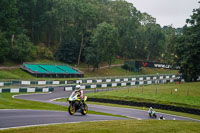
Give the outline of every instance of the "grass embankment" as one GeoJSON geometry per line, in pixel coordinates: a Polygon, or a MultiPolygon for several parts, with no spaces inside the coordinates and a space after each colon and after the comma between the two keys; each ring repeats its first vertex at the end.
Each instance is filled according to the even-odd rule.
{"type": "Polygon", "coordinates": [[[153,103],[157,103],[185,107],[195,108],[200,109],[200,82],[195,82],[197,83],[193,83],[175,84],[164,84],[154,85],[142,86],[128,89],[116,90],[104,92],[92,93],[88,93],[87,96],[90,97],[97,98],[114,99],[128,101],[146,102],[153,103]],[[177,89],[177,91],[174,90],[177,89]]]}
{"type": "Polygon", "coordinates": [[[165,69],[151,68],[141,68],[143,69],[139,72],[134,72],[128,71],[124,69],[123,70],[120,66],[116,66],[109,69],[109,68],[100,69],[94,72],[86,70],[84,70],[85,77],[97,77],[112,76],[125,76],[138,75],[142,75],[157,74],[157,73],[162,74],[176,74],[179,72],[176,70],[169,70],[165,69]]]}
{"type": "MultiPolygon", "coordinates": [[[[91,68],[88,72],[87,66],[88,68],[87,64],[81,63],[79,67],[82,72],[84,72],[85,77],[95,77],[112,76],[139,75],[158,74],[156,73],[163,74],[175,74],[179,72],[176,70],[159,69],[155,68],[141,68],[143,69],[139,72],[131,72],[123,69],[119,66],[115,66],[109,69],[110,68],[103,68],[93,72],[91,68]]],[[[9,61],[0,66],[5,67],[7,67],[8,68],[0,69],[0,79],[20,79],[39,80],[43,79],[44,80],[48,80],[52,78],[37,78],[25,72],[19,68],[15,68],[9,69],[9,67],[14,66],[19,66],[22,64],[17,64],[9,61]]],[[[65,63],[53,60],[35,60],[37,61],[33,61],[33,63],[44,64],[63,64],[67,65],[65,63]]],[[[114,65],[119,64],[123,64],[124,61],[119,59],[112,64],[114,65]]],[[[101,63],[101,67],[108,66],[108,64],[107,63],[103,63],[102,65],[101,63]]],[[[75,64],[71,64],[71,66],[75,67],[75,64]]],[[[64,80],[62,79],[56,79],[59,80],[64,80]]]]}
{"type": "MultiPolygon", "coordinates": [[[[160,69],[154,68],[141,68],[143,69],[139,72],[131,72],[123,69],[119,66],[115,66],[117,67],[107,68],[99,69],[99,70],[94,72],[90,70],[91,71],[86,70],[82,71],[84,72],[84,77],[96,77],[113,76],[124,76],[137,75],[141,75],[158,74],[156,73],[163,74],[175,74],[178,72],[175,70],[160,69]]],[[[20,69],[21,68],[17,68],[13,69],[0,69],[0,79],[11,79],[32,80],[52,80],[52,78],[37,78],[20,69]]],[[[75,78],[56,78],[56,80],[75,80],[75,78]]]]}
{"type": "MultiPolygon", "coordinates": [[[[68,108],[67,107],[53,104],[39,102],[26,100],[16,99],[15,99],[11,97],[15,94],[4,93],[0,93],[0,109],[26,109],[43,110],[47,110],[64,111],[68,111],[68,108]]],[[[120,115],[115,115],[107,113],[92,111],[89,110],[88,112],[89,114],[104,115],[119,117],[128,118],[120,115]]],[[[17,95],[22,94],[24,93],[17,93],[17,95]]]]}
{"type": "Polygon", "coordinates": [[[90,133],[148,133],[177,133],[195,133],[199,132],[200,128],[200,124],[199,122],[173,121],[167,121],[147,120],[142,121],[134,120],[118,120],[120,121],[115,121],[95,122],[85,122],[77,123],[65,124],[61,124],[45,126],[34,127],[24,128],[12,129],[4,130],[0,131],[0,132],[5,133],[31,133],[35,132],[50,133],[83,133],[81,132],[90,133]]]}

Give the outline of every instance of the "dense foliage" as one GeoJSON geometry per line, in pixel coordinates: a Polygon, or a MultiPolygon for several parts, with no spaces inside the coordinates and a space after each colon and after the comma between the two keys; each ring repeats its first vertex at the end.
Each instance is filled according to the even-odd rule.
{"type": "Polygon", "coordinates": [[[199,14],[199,9],[195,10],[192,18],[187,22],[192,25],[184,28],[183,33],[181,28],[177,29],[173,28],[173,26],[164,26],[163,28],[158,24],[156,24],[156,19],[147,13],[142,13],[135,8],[133,4],[129,3],[124,0],[40,0],[0,0],[0,63],[4,62],[7,59],[19,62],[27,61],[39,58],[52,59],[56,59],[68,63],[76,63],[79,65],[81,61],[93,66],[94,68],[98,68],[102,62],[107,62],[110,66],[115,59],[115,58],[136,59],[142,60],[157,61],[172,63],[178,62],[181,67],[181,71],[187,76],[189,72],[196,79],[197,74],[199,74],[199,64],[194,62],[198,62],[199,58],[199,14]],[[189,48],[191,51],[186,52],[189,48]]]}
{"type": "Polygon", "coordinates": [[[176,39],[176,52],[177,56],[176,60],[178,64],[181,68],[180,71],[183,75],[183,78],[187,81],[196,81],[198,78],[200,74],[200,8],[193,10],[193,14],[190,19],[187,19],[187,23],[191,26],[188,26],[186,25],[183,30],[183,35],[178,36],[176,39]]]}

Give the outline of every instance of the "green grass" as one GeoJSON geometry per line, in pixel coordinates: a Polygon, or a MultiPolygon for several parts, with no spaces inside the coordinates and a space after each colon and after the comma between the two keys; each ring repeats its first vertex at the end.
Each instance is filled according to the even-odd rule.
{"type": "MultiPolygon", "coordinates": [[[[84,72],[84,76],[87,77],[95,77],[114,76],[121,76],[138,75],[142,75],[155,74],[159,73],[160,74],[175,74],[179,72],[176,70],[172,70],[153,68],[141,68],[143,69],[139,72],[131,72],[123,69],[119,66],[116,66],[109,69],[109,68],[100,69],[94,72],[91,70],[88,71],[87,68],[88,67],[87,64],[83,63],[81,63],[79,67],[82,72],[84,72]]],[[[42,79],[47,80],[51,78],[37,78],[18,68],[14,68],[16,69],[0,69],[0,79],[30,79],[28,80],[42,79]]],[[[32,61],[32,63],[45,64],[63,64],[67,65],[68,64],[59,61],[51,60],[34,60],[36,61],[32,61]]],[[[18,66],[21,65],[10,61],[8,61],[3,64],[0,65],[3,66],[18,66]]],[[[118,64],[123,64],[124,60],[120,59],[117,59],[113,64],[113,65],[118,64]]],[[[102,63],[101,66],[106,66],[109,64],[105,63],[102,63]]],[[[75,67],[75,64],[71,64],[71,66],[75,67]]],[[[63,80],[62,78],[61,80],[63,80]]]]}
{"type": "MultiPolygon", "coordinates": [[[[31,109],[48,110],[53,110],[66,111],[66,107],[57,105],[50,104],[48,103],[44,103],[32,101],[17,99],[12,98],[13,94],[14,95],[16,94],[4,93],[0,93],[0,109],[31,109]]],[[[17,95],[19,94],[23,94],[21,93],[17,93],[17,95]]]]}
{"type": "Polygon", "coordinates": [[[137,120],[117,120],[119,121],[114,121],[94,122],[84,122],[78,123],[64,124],[60,124],[44,126],[31,127],[14,129],[2,130],[0,132],[3,133],[33,133],[37,132],[44,133],[156,133],[196,133],[200,131],[200,123],[198,122],[175,121],[171,121],[145,120],[141,121],[137,120]]]}
{"type": "Polygon", "coordinates": [[[185,107],[196,108],[200,109],[200,82],[196,82],[194,83],[175,84],[165,84],[153,85],[143,86],[127,89],[109,91],[105,92],[91,93],[85,94],[89,97],[98,98],[117,99],[117,100],[132,101],[142,102],[157,103],[185,107]],[[179,90],[175,93],[175,88],[179,90]],[[157,89],[157,94],[156,91],[156,87],[157,89]]]}
{"type": "MultiPolygon", "coordinates": [[[[125,70],[120,67],[116,66],[118,67],[112,67],[110,70],[109,68],[99,69],[99,70],[94,72],[86,70],[83,70],[84,74],[84,77],[96,77],[113,76],[123,76],[140,75],[157,74],[157,73],[162,74],[176,74],[177,72],[176,70],[156,69],[158,68],[142,68],[142,71],[140,72],[132,72],[125,70]]],[[[14,68],[16,69],[0,69],[0,79],[24,79],[29,80],[52,80],[52,78],[37,78],[28,73],[24,71],[19,68],[14,68]]],[[[56,78],[56,80],[75,80],[78,78],[56,78]]]]}
{"type": "Polygon", "coordinates": [[[123,76],[138,75],[142,75],[157,74],[157,73],[162,74],[176,74],[179,72],[176,70],[169,70],[165,69],[151,68],[141,68],[143,69],[139,72],[134,72],[128,71],[124,69],[123,69],[119,66],[115,66],[117,67],[113,67],[110,69],[108,68],[100,69],[94,72],[90,70],[90,71],[83,69],[85,70],[81,70],[84,72],[86,78],[87,77],[96,77],[113,76],[123,76]]]}

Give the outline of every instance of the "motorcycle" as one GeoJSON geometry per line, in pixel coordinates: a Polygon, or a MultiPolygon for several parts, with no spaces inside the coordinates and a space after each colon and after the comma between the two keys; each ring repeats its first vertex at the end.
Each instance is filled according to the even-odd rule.
{"type": "Polygon", "coordinates": [[[149,113],[149,117],[152,118],[157,118],[156,112],[154,111],[150,112],[147,113],[149,113]]]}
{"type": "Polygon", "coordinates": [[[69,98],[68,97],[69,104],[68,111],[70,115],[72,115],[76,112],[78,111],[81,112],[82,115],[86,115],[88,112],[88,107],[86,103],[84,102],[87,100],[87,96],[84,96],[84,99],[79,98],[81,97],[75,92],[77,91],[73,91],[69,98]]]}

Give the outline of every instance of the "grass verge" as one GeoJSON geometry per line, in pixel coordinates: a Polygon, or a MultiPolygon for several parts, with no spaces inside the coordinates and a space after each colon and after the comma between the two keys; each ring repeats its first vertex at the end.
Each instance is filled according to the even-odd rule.
{"type": "Polygon", "coordinates": [[[67,124],[61,124],[45,126],[41,126],[24,128],[12,129],[4,130],[0,131],[2,133],[31,133],[35,132],[50,133],[83,133],[81,132],[90,133],[123,133],[152,133],[195,133],[199,132],[200,128],[200,124],[199,122],[173,121],[168,121],[146,120],[142,121],[136,120],[118,120],[118,121],[88,122],[75,123],[67,124]]]}
{"type": "Polygon", "coordinates": [[[176,106],[194,108],[200,109],[200,82],[196,82],[194,83],[175,84],[161,84],[155,85],[141,86],[133,88],[129,88],[125,89],[117,90],[102,92],[95,93],[91,93],[85,94],[89,97],[96,98],[115,99],[118,100],[131,101],[144,102],[153,103],[157,103],[176,106]]]}

